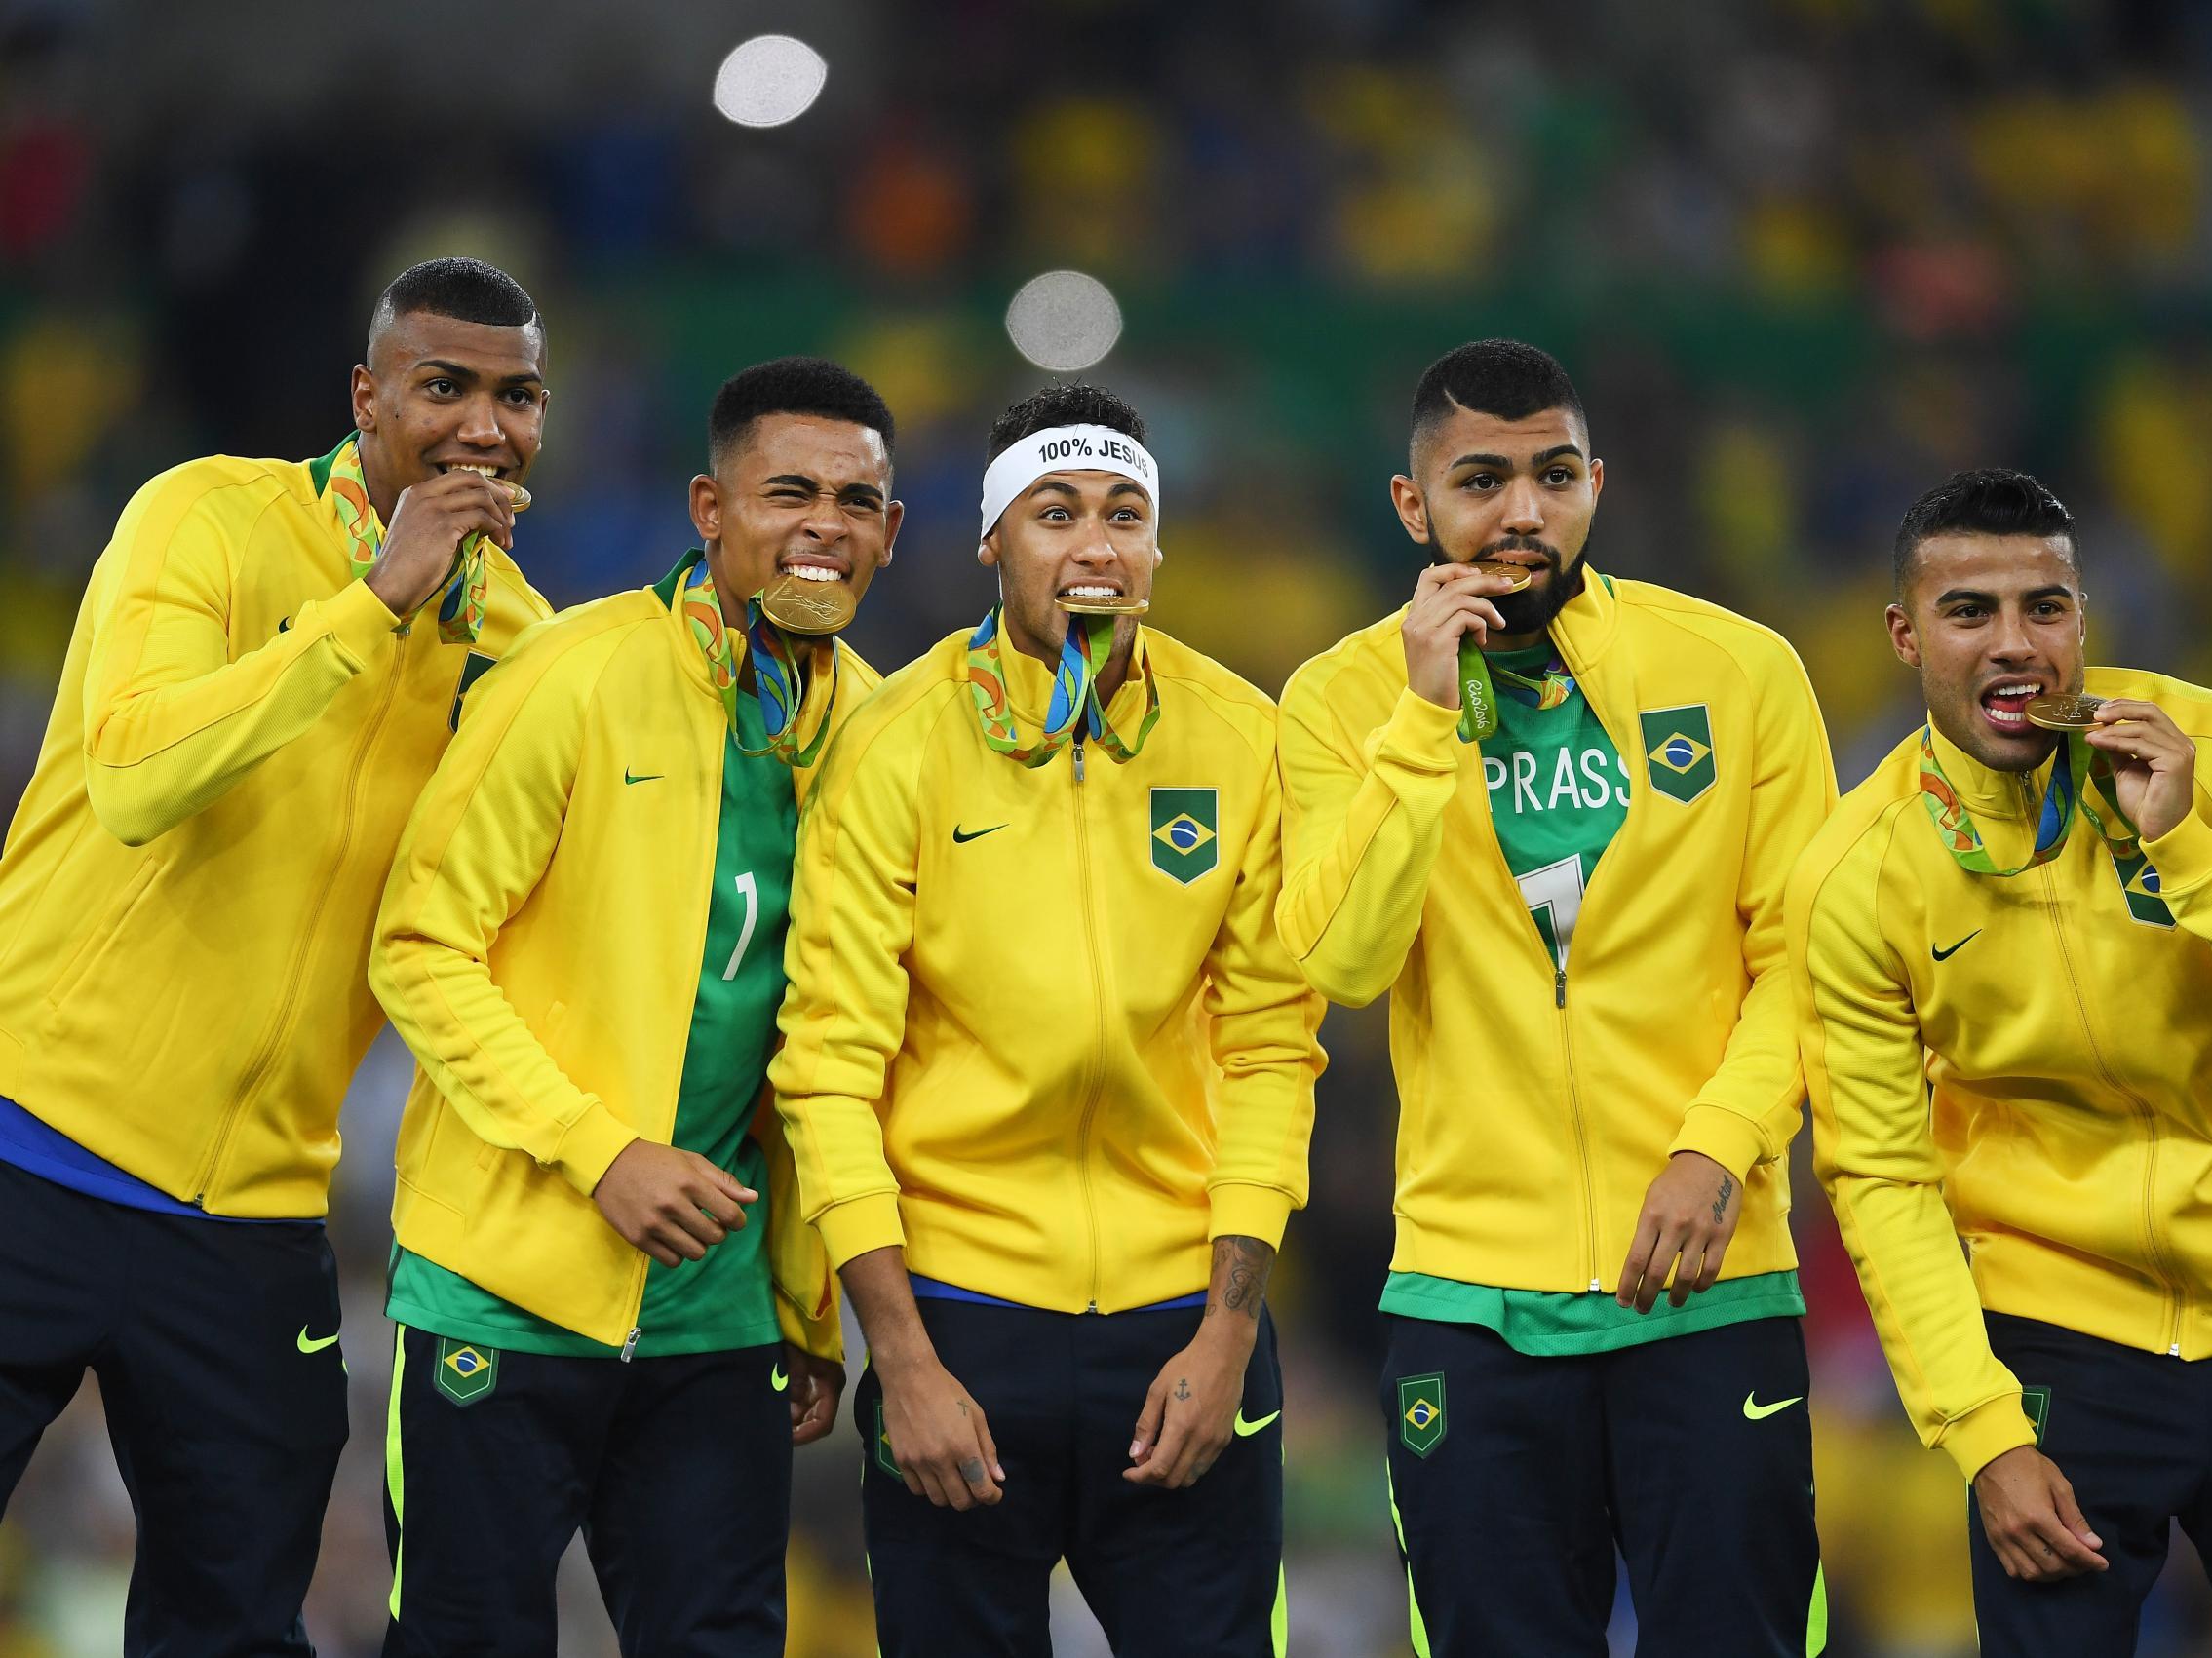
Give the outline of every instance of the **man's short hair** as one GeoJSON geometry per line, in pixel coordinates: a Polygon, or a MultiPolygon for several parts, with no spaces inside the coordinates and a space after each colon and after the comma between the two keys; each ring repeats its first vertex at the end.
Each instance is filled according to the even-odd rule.
{"type": "Polygon", "coordinates": [[[718,469],[745,443],[755,423],[767,415],[787,414],[848,422],[873,430],[881,437],[887,458],[895,449],[895,422],[887,404],[872,384],[840,364],[819,357],[792,356],[756,364],[725,381],[715,398],[709,421],[710,469],[718,469]]]}
{"type": "Polygon", "coordinates": [[[423,313],[482,325],[521,328],[539,322],[535,301],[510,275],[485,261],[466,256],[447,256],[419,263],[401,273],[382,292],[373,311],[370,326],[371,337],[384,326],[401,317],[423,313]]]}
{"type": "Polygon", "coordinates": [[[1411,413],[1412,443],[1416,448],[1427,431],[1451,414],[1455,405],[1508,420],[1519,420],[1555,408],[1568,410],[1588,434],[1588,421],[1580,397],[1563,366],[1548,353],[1522,341],[1494,338],[1466,343],[1440,357],[1423,372],[1415,392],[1411,413]]]}
{"type": "Polygon", "coordinates": [[[2074,518],[2057,496],[2032,475],[2008,468],[1983,468],[1959,471],[1919,497],[1904,515],[1893,545],[1893,577],[1898,595],[1904,594],[1919,546],[1929,537],[1957,533],[2066,538],[2070,558],[2079,571],[2079,553],[2074,518]]]}
{"type": "Polygon", "coordinates": [[[1108,389],[1081,381],[1048,386],[1010,405],[991,425],[987,443],[987,465],[1022,439],[1059,426],[1097,425],[1125,434],[1141,443],[1147,443],[1147,428],[1142,416],[1129,403],[1108,389]]]}

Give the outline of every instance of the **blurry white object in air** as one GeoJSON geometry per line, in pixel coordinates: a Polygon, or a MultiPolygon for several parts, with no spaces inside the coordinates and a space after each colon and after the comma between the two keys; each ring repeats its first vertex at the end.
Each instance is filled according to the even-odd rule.
{"type": "Polygon", "coordinates": [[[744,41],[724,58],[716,76],[713,95],[716,107],[728,120],[747,127],[763,128],[784,125],[805,112],[817,98],[827,79],[828,65],[822,56],[801,40],[783,34],[763,34],[744,41]]]}
{"type": "Polygon", "coordinates": [[[1123,328],[1121,311],[1111,292],[1097,279],[1078,271],[1063,269],[1040,274],[1023,286],[1010,304],[1006,318],[1006,329],[1017,350],[1033,365],[1057,373],[1086,369],[1107,356],[1123,328]]]}

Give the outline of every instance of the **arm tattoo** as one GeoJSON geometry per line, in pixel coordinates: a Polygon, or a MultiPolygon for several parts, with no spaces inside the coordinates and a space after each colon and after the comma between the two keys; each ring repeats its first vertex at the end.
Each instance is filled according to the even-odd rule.
{"type": "Polygon", "coordinates": [[[1186,1377],[1179,1377],[1174,1396],[1179,1401],[1188,1401],[1191,1396],[1186,1377]]]}
{"type": "Polygon", "coordinates": [[[1253,1237],[1225,1236],[1216,1239],[1213,1249],[1213,1276],[1220,1292],[1208,1301],[1205,1316],[1211,1317],[1220,1312],[1240,1312],[1256,1322],[1259,1317],[1276,1250],[1253,1237]]]}
{"type": "Polygon", "coordinates": [[[1713,1218],[1717,1225],[1725,1222],[1726,1208],[1735,1188],[1731,1176],[1725,1174],[1713,1204],[1713,1218]]]}

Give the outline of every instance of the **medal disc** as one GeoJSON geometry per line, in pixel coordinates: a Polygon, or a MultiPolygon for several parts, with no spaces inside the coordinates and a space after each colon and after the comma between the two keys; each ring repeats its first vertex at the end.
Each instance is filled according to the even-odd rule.
{"type": "Polygon", "coordinates": [[[1055,600],[1065,612],[1080,615],[1134,616],[1145,614],[1148,608],[1148,599],[1121,597],[1109,599],[1101,598],[1061,597],[1055,600]]]}
{"type": "Polygon", "coordinates": [[[1515,584],[1505,592],[1514,594],[1530,587],[1533,578],[1532,572],[1521,566],[1494,560],[1482,560],[1472,566],[1486,574],[1509,580],[1515,584]]]}
{"type": "Polygon", "coordinates": [[[2097,723],[2095,713],[2104,699],[2083,694],[2055,694],[2037,697],[2026,704],[2024,712],[2031,723],[2045,729],[2072,732],[2091,730],[2097,723]]]}
{"type": "Polygon", "coordinates": [[[760,597],[761,611],[772,624],[792,635],[818,636],[835,634],[849,625],[857,609],[857,599],[843,580],[814,581],[787,572],[773,580],[760,597]]]}
{"type": "Polygon", "coordinates": [[[527,509],[532,503],[531,492],[520,483],[509,482],[507,486],[510,492],[512,510],[519,513],[527,509]]]}

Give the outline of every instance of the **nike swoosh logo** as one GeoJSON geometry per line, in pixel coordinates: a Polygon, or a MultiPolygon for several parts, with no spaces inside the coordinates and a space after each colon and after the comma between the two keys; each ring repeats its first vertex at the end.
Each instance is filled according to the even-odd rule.
{"type": "Polygon", "coordinates": [[[291,620],[288,615],[280,620],[279,629],[279,633],[282,634],[289,631],[291,626],[291,620]]]}
{"type": "Polygon", "coordinates": [[[1279,1409],[1256,1421],[1247,1421],[1240,1408],[1233,1425],[1237,1437],[1248,1437],[1260,1432],[1277,1420],[1281,1413],[1279,1409]]]}
{"type": "Polygon", "coordinates": [[[1976,937],[1981,929],[1977,928],[1947,948],[1939,948],[1931,945],[1931,952],[1934,962],[1943,962],[1976,937]]]}
{"type": "Polygon", "coordinates": [[[787,1390],[789,1383],[789,1378],[780,1364],[772,1367],[771,1385],[775,1392],[782,1393],[787,1390]]]}
{"type": "Polygon", "coordinates": [[[626,767],[625,778],[626,785],[634,785],[645,782],[663,780],[666,774],[636,774],[629,772],[626,767]]]}
{"type": "Polygon", "coordinates": [[[955,844],[963,844],[1008,826],[1002,824],[974,831],[965,831],[956,825],[952,832],[952,838],[955,844]]]}
{"type": "Polygon", "coordinates": [[[334,1332],[330,1335],[318,1338],[310,1338],[306,1328],[303,1324],[296,1337],[296,1347],[301,1354],[313,1354],[332,1345],[339,1339],[338,1333],[334,1332]]]}
{"type": "Polygon", "coordinates": [[[1756,1402],[1755,1393],[1747,1393],[1742,1408],[1745,1419],[1756,1421],[1768,1417],[1802,1401],[1804,1396],[1798,1396],[1768,1405],[1760,1405],[1756,1402]]]}

